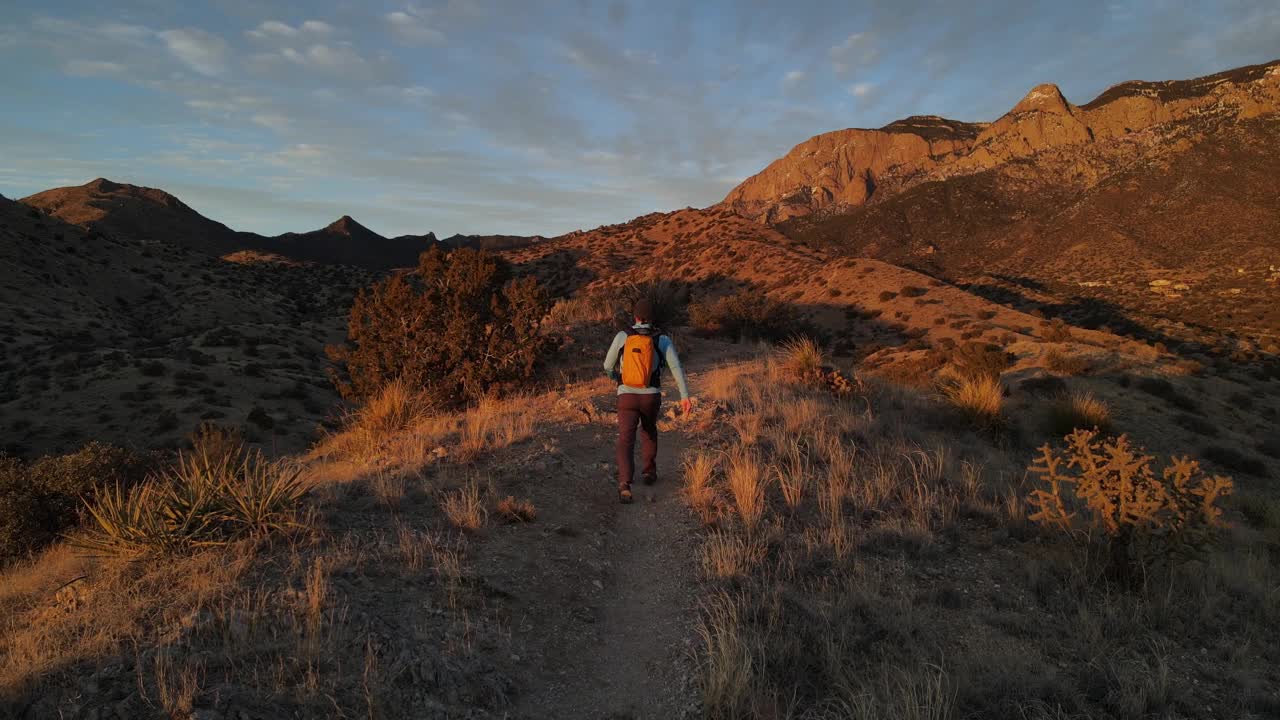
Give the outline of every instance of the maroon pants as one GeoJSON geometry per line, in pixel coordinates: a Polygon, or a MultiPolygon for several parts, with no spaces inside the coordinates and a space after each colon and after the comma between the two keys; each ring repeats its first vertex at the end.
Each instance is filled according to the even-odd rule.
{"type": "Polygon", "coordinates": [[[617,396],[618,436],[616,451],[619,489],[630,488],[634,472],[634,451],[637,426],[641,432],[642,474],[653,479],[656,471],[657,437],[657,423],[661,401],[661,394],[621,394],[617,396]]]}

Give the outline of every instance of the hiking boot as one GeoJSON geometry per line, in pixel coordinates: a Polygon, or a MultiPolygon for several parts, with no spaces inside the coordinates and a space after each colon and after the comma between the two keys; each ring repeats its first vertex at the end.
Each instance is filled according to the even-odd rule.
{"type": "Polygon", "coordinates": [[[640,477],[643,485],[650,486],[656,483],[657,479],[656,473],[651,474],[644,474],[640,477]]]}
{"type": "Polygon", "coordinates": [[[619,488],[619,499],[622,504],[631,504],[633,501],[633,496],[629,487],[619,488]]]}

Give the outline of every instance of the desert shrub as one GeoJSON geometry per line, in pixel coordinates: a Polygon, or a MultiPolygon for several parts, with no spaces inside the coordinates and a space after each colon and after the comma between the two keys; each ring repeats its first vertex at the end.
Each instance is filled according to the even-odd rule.
{"type": "Polygon", "coordinates": [[[1219,434],[1219,429],[1214,423],[1200,416],[1186,413],[1180,413],[1174,419],[1175,423],[1184,428],[1194,433],[1207,437],[1217,437],[1219,434]]]}
{"type": "Polygon", "coordinates": [[[761,339],[774,342],[801,335],[811,334],[811,330],[793,306],[756,292],[742,292],[717,299],[691,303],[688,308],[691,325],[703,332],[747,339],[761,339]]]}
{"type": "Polygon", "coordinates": [[[1249,474],[1261,477],[1268,477],[1268,472],[1266,463],[1255,456],[1248,455],[1235,448],[1218,445],[1204,447],[1201,454],[1205,458],[1231,471],[1249,474]]]}
{"type": "Polygon", "coordinates": [[[1041,456],[1028,470],[1038,477],[1042,486],[1033,490],[1027,500],[1033,509],[1028,518],[1046,527],[1061,530],[1092,541],[1099,531],[1109,551],[1109,569],[1116,577],[1133,578],[1136,571],[1149,566],[1158,567],[1201,554],[1214,539],[1223,513],[1217,502],[1234,490],[1231,479],[1221,476],[1207,476],[1196,462],[1185,457],[1174,457],[1158,472],[1152,465],[1154,458],[1131,446],[1126,436],[1101,438],[1096,430],[1077,430],[1066,437],[1066,448],[1057,451],[1046,443],[1040,450],[1041,456]]]}
{"type": "Polygon", "coordinates": [[[498,512],[506,521],[514,523],[523,523],[532,522],[536,517],[536,509],[532,502],[528,500],[517,499],[513,496],[507,496],[498,503],[497,508],[498,512]]]}
{"type": "Polygon", "coordinates": [[[652,307],[654,315],[653,322],[659,328],[669,328],[679,323],[685,318],[688,301],[688,289],[668,280],[652,279],[646,281],[627,284],[618,290],[618,311],[626,315],[625,319],[629,325],[631,320],[630,313],[636,303],[642,299],[648,300],[652,307]]]}
{"type": "Polygon", "coordinates": [[[1071,376],[1080,375],[1086,372],[1090,366],[1087,359],[1081,356],[1070,356],[1055,349],[1048,352],[1044,355],[1045,365],[1050,371],[1071,376]]]}
{"type": "Polygon", "coordinates": [[[539,324],[548,311],[545,294],[532,277],[512,281],[508,264],[488,253],[464,248],[447,253],[435,247],[421,255],[416,275],[395,275],[359,292],[350,313],[347,344],[327,348],[335,366],[330,373],[345,399],[366,400],[397,377],[422,390],[438,408],[453,407],[476,401],[485,395],[511,390],[535,377],[551,347],[551,340],[539,333],[539,324]]]}
{"type": "Polygon", "coordinates": [[[928,290],[917,286],[908,285],[901,288],[899,292],[903,297],[913,298],[920,297],[927,294],[928,290]]]}
{"type": "Polygon", "coordinates": [[[1086,391],[1063,392],[1050,403],[1046,410],[1046,423],[1051,434],[1057,437],[1065,436],[1077,429],[1097,429],[1106,432],[1110,423],[1110,412],[1107,403],[1086,391]]]}
{"type": "Polygon", "coordinates": [[[881,302],[886,302],[891,300],[897,297],[898,293],[891,291],[886,290],[879,293],[878,298],[881,302]]]}
{"type": "Polygon", "coordinates": [[[1194,400],[1179,392],[1167,379],[1154,377],[1144,377],[1137,382],[1136,387],[1145,392],[1163,399],[1179,409],[1190,412],[1195,412],[1199,411],[1199,406],[1194,400]]]}
{"type": "Polygon", "coordinates": [[[1070,341],[1073,337],[1071,329],[1060,317],[1053,320],[1041,323],[1042,333],[1042,339],[1048,342],[1065,342],[1070,341]]]}
{"type": "Polygon", "coordinates": [[[259,452],[213,452],[211,448],[203,446],[180,454],[175,462],[152,478],[127,489],[118,485],[103,490],[86,508],[91,520],[87,532],[75,542],[88,550],[116,555],[133,556],[163,554],[222,544],[247,536],[263,537],[299,527],[295,517],[298,503],[308,489],[298,465],[285,461],[270,462],[259,452]]]}
{"type": "Polygon", "coordinates": [[[959,374],[968,377],[983,376],[997,378],[1012,364],[1014,357],[997,345],[978,341],[967,341],[956,345],[941,347],[933,352],[941,363],[948,364],[959,374]]]}
{"type": "Polygon", "coordinates": [[[548,313],[547,322],[555,326],[566,327],[613,322],[617,319],[615,309],[601,293],[586,293],[573,297],[561,298],[552,305],[548,313]]]}
{"type": "Polygon", "coordinates": [[[275,426],[275,420],[261,407],[255,406],[250,411],[247,416],[247,421],[263,429],[269,429],[275,426]]]}
{"type": "Polygon", "coordinates": [[[154,465],[154,457],[93,441],[76,452],[60,456],[47,456],[27,465],[15,458],[0,455],[0,562],[34,552],[76,526],[83,520],[84,503],[93,499],[107,487],[129,488],[140,482],[154,465]]]}
{"type": "Polygon", "coordinates": [[[1049,396],[1055,396],[1067,392],[1067,385],[1062,379],[1052,375],[1046,375],[1022,380],[1019,384],[1019,389],[1026,393],[1049,396]]]}
{"type": "Polygon", "coordinates": [[[155,377],[164,375],[167,369],[164,363],[158,360],[154,360],[143,363],[140,368],[142,375],[150,377],[155,377]]]}
{"type": "Polygon", "coordinates": [[[785,376],[793,381],[826,390],[836,395],[845,395],[862,390],[863,386],[859,378],[844,375],[839,369],[825,364],[826,355],[816,340],[806,337],[798,337],[785,342],[780,349],[778,356],[779,364],[785,376]]]}

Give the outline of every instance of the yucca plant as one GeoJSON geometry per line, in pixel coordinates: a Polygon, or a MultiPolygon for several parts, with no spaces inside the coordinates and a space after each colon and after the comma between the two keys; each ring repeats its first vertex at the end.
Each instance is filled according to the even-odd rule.
{"type": "Polygon", "coordinates": [[[175,463],[143,484],[126,492],[117,486],[100,494],[94,501],[86,503],[92,526],[76,543],[90,550],[119,555],[165,554],[186,549],[223,544],[241,537],[284,532],[297,526],[291,514],[307,488],[299,467],[289,463],[268,461],[258,452],[233,451],[199,444],[192,451],[181,453],[175,463]]]}
{"type": "Polygon", "coordinates": [[[308,488],[300,469],[295,463],[267,461],[258,451],[245,455],[234,474],[225,476],[220,487],[220,502],[223,519],[232,535],[244,533],[260,535],[287,531],[298,526],[293,517],[293,510],[308,488]]]}

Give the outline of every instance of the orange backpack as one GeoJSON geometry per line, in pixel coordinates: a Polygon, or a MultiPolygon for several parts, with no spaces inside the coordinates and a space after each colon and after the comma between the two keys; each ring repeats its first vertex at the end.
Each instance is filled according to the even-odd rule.
{"type": "Polygon", "coordinates": [[[622,385],[638,389],[642,388],[657,387],[659,368],[654,364],[657,353],[656,341],[658,336],[629,332],[623,349],[622,366],[622,385]]]}

